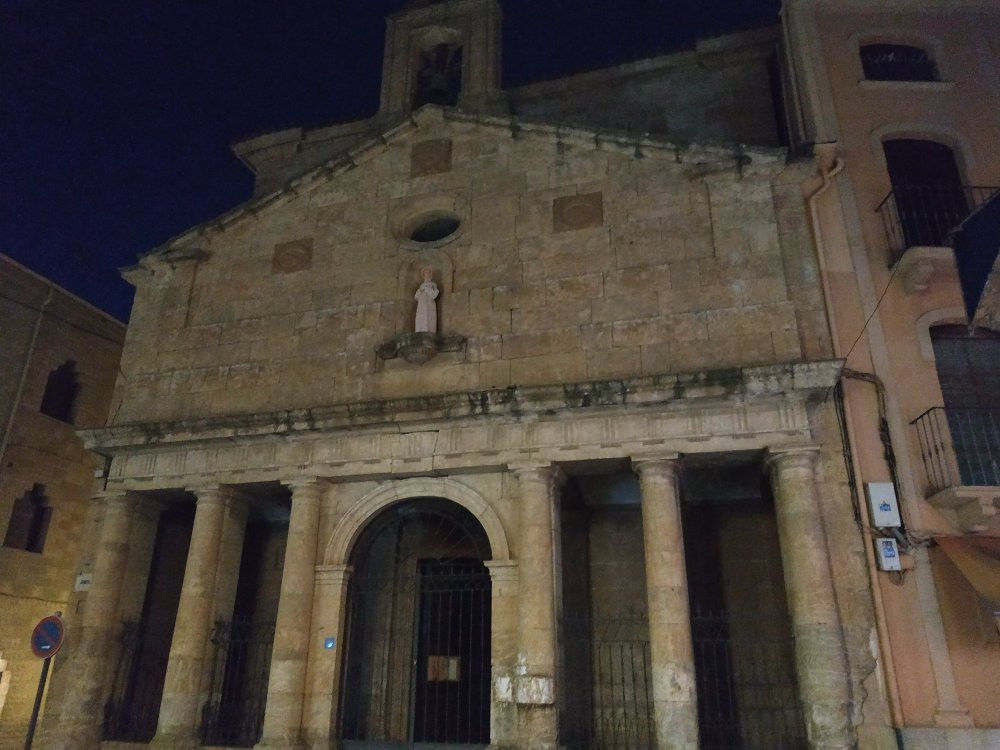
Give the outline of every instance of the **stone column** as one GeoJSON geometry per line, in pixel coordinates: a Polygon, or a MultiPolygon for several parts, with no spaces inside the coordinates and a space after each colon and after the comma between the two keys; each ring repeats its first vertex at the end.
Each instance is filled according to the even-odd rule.
{"type": "Polygon", "coordinates": [[[108,656],[113,647],[119,624],[117,618],[122,590],[123,576],[129,552],[129,541],[135,506],[141,499],[138,495],[122,493],[96,496],[92,502],[103,506],[103,518],[93,563],[92,585],[84,603],[77,649],[59,658],[72,659],[72,664],[65,664],[60,672],[67,679],[62,694],[59,720],[50,737],[46,738],[46,746],[56,748],[91,748],[100,745],[101,720],[103,715],[104,686],[113,667],[108,656]]]}
{"type": "Polygon", "coordinates": [[[291,513],[286,544],[272,654],[262,738],[257,747],[291,748],[302,746],[302,729],[307,661],[313,600],[321,498],[324,485],[314,479],[287,482],[292,491],[291,513]]]}
{"type": "Polygon", "coordinates": [[[157,732],[152,744],[162,746],[190,747],[197,744],[197,731],[200,720],[202,683],[207,646],[216,606],[216,587],[227,509],[236,502],[233,489],[221,486],[196,489],[197,504],[165,679],[157,732]]]}
{"type": "Polygon", "coordinates": [[[352,568],[347,565],[320,565],[315,568],[312,616],[308,666],[303,733],[306,747],[317,750],[329,748],[335,731],[336,713],[339,709],[340,673],[343,663],[343,654],[348,645],[344,638],[344,626],[348,601],[348,585],[352,568]],[[332,647],[327,647],[327,638],[333,638],[332,647]]]}
{"type": "Polygon", "coordinates": [[[641,504],[647,596],[655,735],[657,748],[675,750],[698,750],[697,696],[678,480],[679,467],[676,453],[669,456],[632,460],[640,479],[641,504]]]}
{"type": "Polygon", "coordinates": [[[517,712],[514,697],[514,682],[518,651],[519,618],[518,599],[519,579],[517,562],[509,560],[492,560],[483,562],[491,575],[491,691],[490,728],[491,748],[517,748],[517,712]]]}
{"type": "Polygon", "coordinates": [[[818,447],[809,446],[784,449],[771,449],[768,455],[787,596],[795,641],[796,669],[810,747],[814,750],[830,750],[853,747],[847,662],[821,508],[815,478],[815,465],[818,447]]]}
{"type": "Polygon", "coordinates": [[[556,671],[557,666],[556,637],[555,523],[558,505],[556,490],[562,475],[557,468],[547,464],[510,468],[518,480],[520,535],[518,544],[520,577],[519,594],[519,634],[514,696],[519,708],[520,739],[519,748],[553,748],[557,746],[556,671]]]}

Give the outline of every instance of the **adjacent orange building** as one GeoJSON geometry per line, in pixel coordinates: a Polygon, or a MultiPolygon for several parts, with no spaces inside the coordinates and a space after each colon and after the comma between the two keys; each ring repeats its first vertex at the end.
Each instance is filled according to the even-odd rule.
{"type": "Polygon", "coordinates": [[[996,267],[986,279],[987,294],[964,296],[958,269],[974,261],[988,270],[1000,244],[996,231],[980,233],[978,246],[955,245],[956,231],[973,214],[985,220],[996,213],[1000,180],[1000,6],[987,2],[877,4],[843,0],[790,2],[783,9],[787,109],[796,147],[814,149],[819,175],[805,186],[836,356],[844,360],[842,388],[844,430],[850,444],[855,494],[863,504],[869,494],[895,496],[901,516],[898,526],[860,514],[873,541],[870,557],[881,666],[873,690],[884,696],[891,723],[905,748],[1000,747],[1000,515],[1000,322],[995,297],[996,267]],[[885,541],[895,541],[902,571],[884,571],[878,552],[885,541]]]}

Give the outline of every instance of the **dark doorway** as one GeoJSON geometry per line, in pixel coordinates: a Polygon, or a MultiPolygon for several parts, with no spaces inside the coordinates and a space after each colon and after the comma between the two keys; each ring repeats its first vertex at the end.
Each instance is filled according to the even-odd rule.
{"type": "Polygon", "coordinates": [[[930,140],[908,139],[884,140],[883,146],[897,213],[905,247],[947,245],[949,233],[969,214],[969,206],[958,167],[952,150],[945,145],[930,140]]]}
{"type": "Polygon", "coordinates": [[[489,544],[479,522],[467,511],[448,500],[423,498],[396,505],[378,515],[358,540],[351,557],[355,572],[350,585],[338,729],[343,748],[402,748],[431,747],[445,742],[450,747],[484,747],[489,741],[491,580],[482,560],[489,558],[489,544]]]}
{"type": "Polygon", "coordinates": [[[804,750],[808,747],[796,682],[793,635],[787,608],[776,520],[768,488],[763,484],[756,461],[740,462],[721,457],[717,464],[706,458],[704,465],[692,465],[685,470],[682,515],[697,689],[700,747],[706,750],[804,750]]]}
{"type": "Polygon", "coordinates": [[[112,692],[105,706],[103,739],[109,741],[134,742],[149,742],[155,734],[170,649],[194,517],[194,504],[177,502],[162,513],[158,525],[142,614],[140,620],[124,622],[119,635],[120,650],[115,672],[112,692]]]}

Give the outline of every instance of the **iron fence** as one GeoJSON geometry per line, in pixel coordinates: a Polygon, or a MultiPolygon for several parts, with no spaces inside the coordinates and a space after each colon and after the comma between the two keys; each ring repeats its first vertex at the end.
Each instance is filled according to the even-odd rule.
{"type": "Polygon", "coordinates": [[[907,45],[889,44],[869,44],[861,47],[860,56],[866,80],[893,81],[934,81],[939,80],[937,67],[935,61],[925,50],[907,45]]]}
{"type": "Polygon", "coordinates": [[[263,725],[275,622],[256,622],[246,618],[235,618],[231,621],[216,621],[210,637],[212,648],[209,697],[203,708],[200,734],[202,745],[251,747],[260,739],[263,725]]]}
{"type": "Polygon", "coordinates": [[[908,248],[919,246],[949,246],[951,241],[949,235],[970,213],[1000,191],[1000,187],[970,186],[943,184],[902,184],[896,185],[875,210],[880,215],[887,237],[892,263],[897,262],[908,248]]]}
{"type": "Polygon", "coordinates": [[[1000,486],[1000,408],[971,408],[935,407],[928,410],[911,422],[917,433],[922,458],[931,494],[953,486],[1000,486]]]}
{"type": "Polygon", "coordinates": [[[567,708],[563,718],[561,743],[571,750],[636,750],[655,747],[647,615],[643,612],[626,611],[610,616],[591,618],[584,615],[563,620],[563,640],[567,674],[572,673],[574,680],[567,679],[567,708]]]}
{"type": "Polygon", "coordinates": [[[696,609],[691,617],[698,699],[699,747],[703,750],[806,750],[807,746],[794,671],[794,650],[788,622],[775,618],[733,616],[725,612],[696,609]]]}
{"type": "Polygon", "coordinates": [[[153,649],[157,644],[148,643],[146,622],[140,621],[127,621],[122,624],[118,639],[120,648],[111,695],[104,706],[103,739],[109,741],[138,742],[149,742],[155,734],[167,663],[167,657],[153,649]]]}

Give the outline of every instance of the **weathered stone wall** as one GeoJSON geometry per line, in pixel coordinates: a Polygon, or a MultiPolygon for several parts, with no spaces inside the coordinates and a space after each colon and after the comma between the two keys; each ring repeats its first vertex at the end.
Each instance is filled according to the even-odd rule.
{"type": "Polygon", "coordinates": [[[105,424],[124,331],[124,326],[7,258],[0,255],[0,313],[4,334],[0,343],[0,410],[6,431],[0,459],[0,542],[4,539],[14,502],[39,484],[52,512],[41,553],[0,546],[0,659],[5,660],[6,696],[0,691],[0,748],[22,747],[42,664],[29,650],[28,639],[37,620],[58,611],[67,612],[95,464],[73,431],[78,427],[93,427],[105,424]],[[39,412],[49,373],[68,360],[75,360],[79,389],[72,425],[39,412]],[[24,379],[19,399],[17,394],[23,373],[24,379]]]}
{"type": "Polygon", "coordinates": [[[370,399],[794,361],[821,348],[803,345],[800,322],[814,311],[815,274],[811,251],[799,244],[802,200],[772,184],[784,166],[781,152],[682,149],[651,143],[642,148],[605,143],[594,135],[510,131],[500,122],[480,125],[431,110],[375,146],[353,156],[351,164],[307,177],[278,199],[185,238],[167,255],[200,251],[203,261],[148,258],[136,273],[137,295],[119,387],[116,423],[262,411],[370,399]],[[431,266],[442,292],[438,300],[440,333],[467,338],[463,351],[441,353],[423,366],[377,357],[375,348],[412,329],[413,295],[422,266],[431,266]],[[400,238],[415,218],[433,210],[450,210],[463,221],[453,241],[416,250],[400,238]],[[437,165],[413,157],[422,143],[445,140],[451,144],[437,165]]]}
{"type": "Polygon", "coordinates": [[[508,90],[507,94],[512,112],[529,119],[583,126],[620,129],[636,133],[654,133],[683,141],[741,143],[769,146],[779,145],[780,140],[769,80],[768,61],[774,54],[777,29],[766,29],[718,38],[698,44],[695,49],[508,90]]]}

